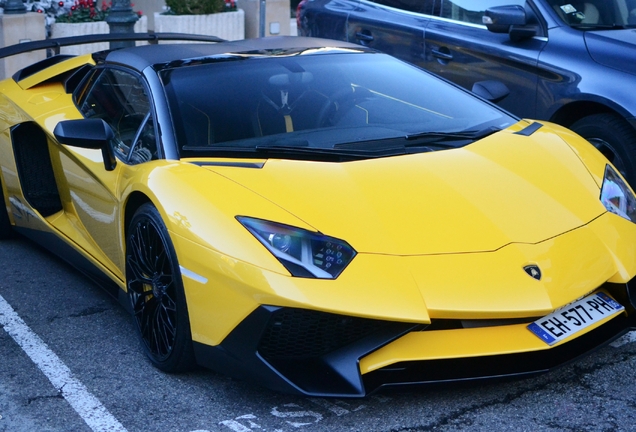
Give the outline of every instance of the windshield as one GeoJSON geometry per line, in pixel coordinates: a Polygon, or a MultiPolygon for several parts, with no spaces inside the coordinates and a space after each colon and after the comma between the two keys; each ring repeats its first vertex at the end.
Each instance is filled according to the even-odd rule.
{"type": "Polygon", "coordinates": [[[509,126],[516,120],[494,107],[417,68],[383,54],[365,53],[336,53],[330,54],[231,59],[163,70],[160,75],[165,86],[179,146],[181,157],[206,156],[269,156],[311,159],[329,159],[330,154],[345,154],[351,159],[375,157],[464,145],[484,135],[481,131],[491,131],[509,126]],[[426,146],[414,151],[420,135],[435,131],[434,138],[422,137],[426,146]],[[450,132],[466,134],[443,137],[450,132]],[[435,145],[434,141],[447,141],[444,145],[435,145]]]}
{"type": "Polygon", "coordinates": [[[574,28],[589,29],[599,28],[600,29],[624,28],[636,26],[636,0],[594,0],[578,1],[548,0],[549,3],[564,22],[574,28]]]}

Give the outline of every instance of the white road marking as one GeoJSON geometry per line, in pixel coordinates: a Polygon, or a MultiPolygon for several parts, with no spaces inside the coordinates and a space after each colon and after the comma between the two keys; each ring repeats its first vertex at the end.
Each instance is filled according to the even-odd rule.
{"type": "Polygon", "coordinates": [[[332,412],[337,416],[341,416],[344,415],[349,414],[350,411],[344,408],[334,404],[329,401],[325,399],[319,398],[309,398],[309,401],[326,409],[332,412]]]}
{"type": "Polygon", "coordinates": [[[274,407],[270,412],[273,416],[280,418],[300,418],[311,417],[316,420],[309,422],[301,422],[291,421],[287,420],[286,422],[293,427],[298,428],[316,423],[317,423],[323,419],[322,414],[312,411],[308,411],[302,410],[302,406],[292,403],[282,405],[286,408],[301,408],[301,410],[291,411],[282,411],[278,410],[278,407],[274,407]]]}
{"type": "Polygon", "coordinates": [[[1,295],[0,297],[0,324],[5,330],[32,360],[90,428],[94,431],[125,432],[126,430],[118,420],[112,416],[96,397],[90,393],[82,383],[73,377],[70,370],[48,346],[44,343],[40,337],[31,330],[1,295]]]}
{"type": "MultiPolygon", "coordinates": [[[[219,423],[220,424],[226,426],[232,430],[234,432],[251,432],[251,429],[243,425],[235,420],[226,420],[219,423]]],[[[200,431],[196,431],[194,432],[198,432],[200,431]]],[[[204,432],[208,432],[210,431],[206,431],[204,432]]]]}
{"type": "Polygon", "coordinates": [[[610,346],[617,348],[623,345],[636,341],[636,331],[631,331],[615,341],[610,344],[610,346]]]}

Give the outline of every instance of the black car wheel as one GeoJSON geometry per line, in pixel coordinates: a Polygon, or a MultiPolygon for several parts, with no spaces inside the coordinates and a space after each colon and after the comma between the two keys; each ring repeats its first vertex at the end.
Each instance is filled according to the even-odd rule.
{"type": "Polygon", "coordinates": [[[617,115],[605,113],[588,116],[574,123],[570,128],[577,133],[586,139],[600,151],[603,155],[609,159],[612,163],[628,181],[632,185],[636,185],[636,131],[623,119],[617,115]]]}
{"type": "Polygon", "coordinates": [[[156,367],[167,372],[177,372],[191,369],[194,364],[194,355],[192,345],[190,327],[184,291],[176,255],[167,230],[157,209],[150,204],[144,204],[137,211],[133,217],[127,232],[126,273],[128,294],[134,315],[134,320],[146,354],[156,367]]]}
{"type": "Polygon", "coordinates": [[[0,206],[1,204],[0,213],[0,240],[8,239],[13,237],[14,233],[8,214],[5,204],[4,195],[3,189],[0,183],[0,206]]]}

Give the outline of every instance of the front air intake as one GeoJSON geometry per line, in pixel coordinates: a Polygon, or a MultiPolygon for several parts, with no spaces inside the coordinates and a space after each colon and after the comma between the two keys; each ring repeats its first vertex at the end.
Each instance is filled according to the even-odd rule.
{"type": "Polygon", "coordinates": [[[272,314],[258,348],[258,352],[267,360],[316,358],[337,350],[370,335],[381,331],[391,324],[390,322],[333,314],[311,310],[282,308],[272,314]]]}

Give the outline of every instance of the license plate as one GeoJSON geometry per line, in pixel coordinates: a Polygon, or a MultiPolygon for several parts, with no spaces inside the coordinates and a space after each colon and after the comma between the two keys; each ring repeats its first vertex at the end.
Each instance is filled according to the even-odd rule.
{"type": "Polygon", "coordinates": [[[606,293],[598,292],[586,297],[533,322],[527,326],[530,331],[550,346],[577,333],[590,326],[609,317],[617,315],[624,310],[624,307],[610,297],[606,293]]]}

